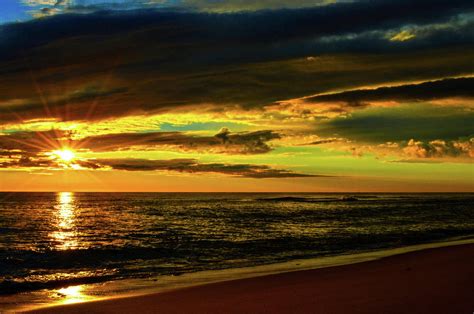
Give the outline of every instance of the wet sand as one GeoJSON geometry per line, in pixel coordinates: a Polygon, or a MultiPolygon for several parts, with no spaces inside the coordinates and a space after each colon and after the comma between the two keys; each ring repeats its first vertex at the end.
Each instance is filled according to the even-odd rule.
{"type": "Polygon", "coordinates": [[[468,244],[431,249],[391,256],[377,260],[347,265],[310,270],[298,271],[216,283],[133,297],[119,298],[76,304],[56,306],[33,311],[37,313],[345,313],[472,313],[474,309],[474,244],[468,244]]]}

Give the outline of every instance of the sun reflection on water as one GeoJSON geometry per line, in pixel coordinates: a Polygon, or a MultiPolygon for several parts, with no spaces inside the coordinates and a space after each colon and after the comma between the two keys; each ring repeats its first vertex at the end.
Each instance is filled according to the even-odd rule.
{"type": "Polygon", "coordinates": [[[84,293],[84,286],[80,285],[76,286],[70,286],[66,288],[62,288],[54,291],[58,294],[65,298],[59,303],[64,304],[69,304],[83,302],[92,299],[92,297],[85,294],[84,293]]]}
{"type": "Polygon", "coordinates": [[[55,223],[57,230],[49,234],[55,243],[55,248],[61,250],[65,250],[74,248],[78,246],[77,235],[75,229],[76,207],[74,198],[74,194],[71,192],[59,192],[57,195],[57,199],[56,204],[54,207],[55,211],[54,212],[55,223]]]}

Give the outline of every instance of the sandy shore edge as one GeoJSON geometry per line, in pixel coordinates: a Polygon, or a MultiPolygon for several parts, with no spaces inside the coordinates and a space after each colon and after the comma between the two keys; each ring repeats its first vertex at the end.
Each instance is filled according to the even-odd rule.
{"type": "MultiPolygon", "coordinates": [[[[229,270],[221,272],[204,272],[193,274],[179,278],[171,277],[159,283],[167,287],[132,296],[128,295],[89,302],[66,305],[53,306],[32,310],[32,312],[43,313],[77,313],[85,311],[95,313],[110,313],[117,310],[112,309],[111,305],[121,304],[120,310],[131,313],[138,312],[145,312],[156,313],[158,308],[165,313],[176,313],[170,307],[172,302],[165,302],[169,305],[164,306],[163,299],[175,295],[184,297],[192,291],[198,295],[205,291],[215,289],[215,298],[220,299],[219,304],[227,303],[240,298],[238,294],[226,301],[224,296],[220,295],[221,286],[241,286],[253,281],[261,282],[265,287],[265,282],[273,282],[275,277],[287,276],[297,278],[303,276],[308,278],[315,276],[314,272],[325,273],[329,272],[338,278],[338,272],[346,272],[346,268],[369,268],[378,263],[384,263],[392,259],[422,255],[434,252],[439,256],[434,261],[444,257],[449,250],[451,256],[454,251],[462,251],[466,256],[465,247],[474,248],[474,239],[470,238],[460,240],[418,245],[386,250],[348,255],[294,261],[276,264],[229,270]],[[136,309],[137,305],[142,304],[152,302],[145,308],[136,309]]],[[[198,312],[196,300],[189,296],[171,307],[176,310],[187,304],[192,307],[193,312],[198,312]]],[[[222,311],[233,312],[230,308],[224,305],[219,309],[208,308],[199,302],[206,309],[204,312],[222,311]]],[[[266,291],[272,287],[284,285],[289,282],[283,280],[262,290],[266,291]]],[[[294,305],[307,303],[309,301],[287,300],[294,305]]],[[[460,260],[470,259],[474,263],[472,256],[468,254],[466,258],[460,255],[460,260]]],[[[254,298],[262,298],[261,292],[254,291],[254,298]]],[[[454,266],[458,269],[463,268],[450,262],[443,267],[454,266]]],[[[348,279],[357,279],[357,274],[349,274],[348,279]]],[[[450,277],[454,280],[458,277],[453,273],[450,277]]],[[[215,299],[207,305],[216,304],[215,299]]],[[[391,274],[389,269],[386,269],[387,275],[391,274]]],[[[307,292],[300,291],[301,296],[307,292]]],[[[243,308],[235,312],[242,312],[243,308]]],[[[253,303],[246,302],[247,306],[253,303]]],[[[364,288],[370,289],[370,285],[364,288]]],[[[258,313],[258,309],[253,309],[258,313]]],[[[432,273],[431,277],[435,277],[432,273]]]]}

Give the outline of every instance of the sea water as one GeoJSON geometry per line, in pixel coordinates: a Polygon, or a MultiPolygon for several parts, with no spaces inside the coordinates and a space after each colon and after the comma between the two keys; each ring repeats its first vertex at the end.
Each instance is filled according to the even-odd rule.
{"type": "Polygon", "coordinates": [[[72,286],[127,280],[134,280],[270,264],[302,259],[353,254],[439,241],[455,237],[474,235],[474,194],[357,194],[350,196],[341,194],[183,193],[62,193],[0,193],[0,308],[15,296],[42,291],[60,291],[72,286]]]}

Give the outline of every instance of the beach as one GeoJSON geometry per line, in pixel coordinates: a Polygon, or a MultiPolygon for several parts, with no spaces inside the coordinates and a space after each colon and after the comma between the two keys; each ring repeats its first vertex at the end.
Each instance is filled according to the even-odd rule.
{"type": "Polygon", "coordinates": [[[472,291],[474,280],[474,244],[440,247],[386,257],[382,259],[347,265],[269,275],[265,276],[228,281],[145,295],[50,307],[31,311],[33,313],[432,313],[472,313],[474,306],[472,291]]]}

